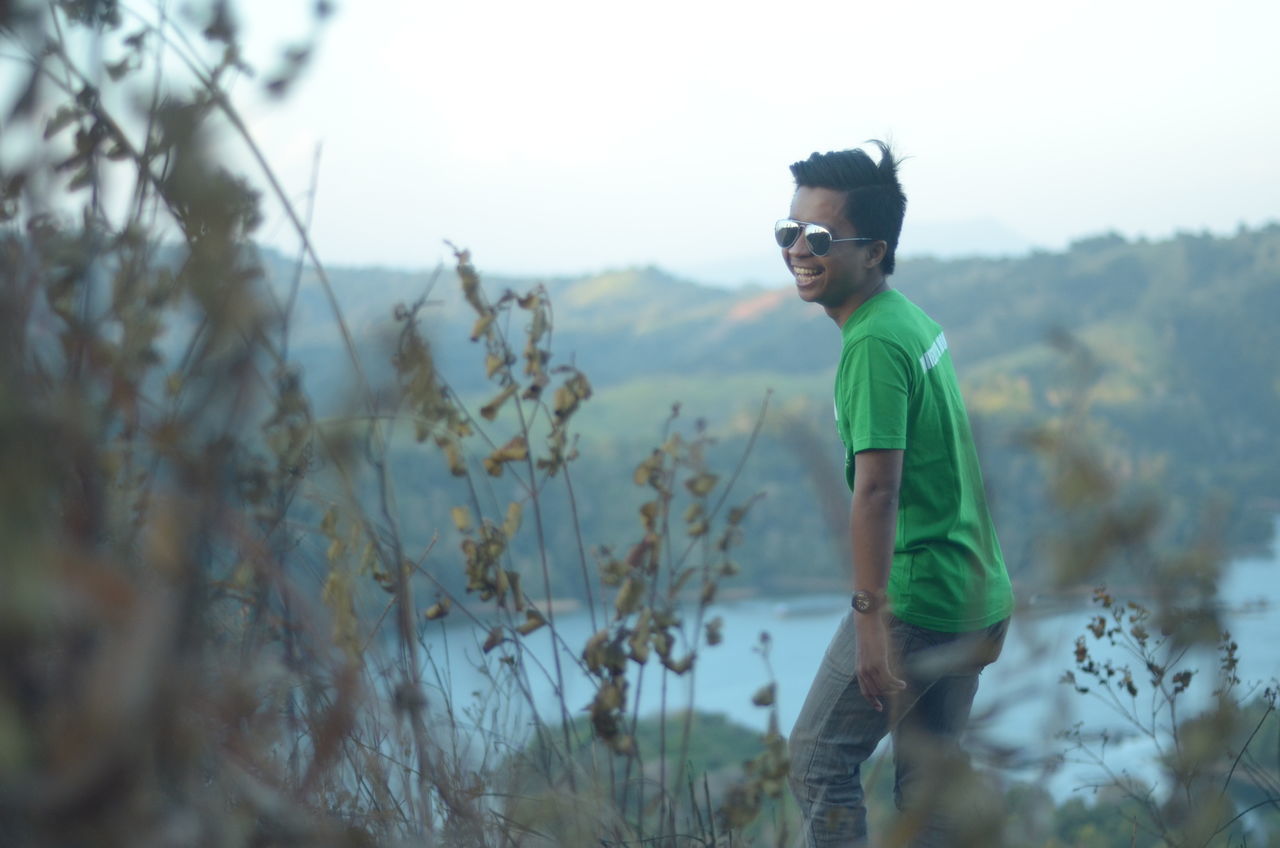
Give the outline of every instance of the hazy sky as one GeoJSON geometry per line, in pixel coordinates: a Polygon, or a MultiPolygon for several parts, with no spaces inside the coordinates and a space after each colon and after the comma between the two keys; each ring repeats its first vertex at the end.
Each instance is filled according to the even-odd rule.
{"type": "MultiPolygon", "coordinates": [[[[318,61],[285,106],[270,105],[244,82],[237,90],[262,143],[295,198],[306,196],[316,144],[322,144],[314,233],[326,261],[428,268],[447,256],[445,237],[471,249],[481,269],[517,273],[572,273],[651,262],[687,274],[760,260],[759,281],[783,283],[769,230],[786,213],[791,187],[787,164],[813,151],[850,147],[872,137],[890,138],[909,159],[900,171],[910,202],[901,250],[933,248],[950,229],[981,246],[1015,233],[1028,243],[1051,248],[1106,229],[1158,238],[1180,230],[1228,231],[1280,218],[1280,3],[1269,0],[1215,3],[1123,0],[833,3],[653,2],[423,2],[411,0],[345,0],[323,34],[318,61]]],[[[258,63],[306,28],[307,2],[277,0],[246,8],[244,19],[258,63]]],[[[278,222],[264,229],[266,240],[294,244],[278,222]]]]}

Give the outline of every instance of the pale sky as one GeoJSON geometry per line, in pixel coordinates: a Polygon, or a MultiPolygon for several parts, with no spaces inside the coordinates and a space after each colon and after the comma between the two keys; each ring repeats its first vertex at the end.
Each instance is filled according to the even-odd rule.
{"type": "MultiPolygon", "coordinates": [[[[910,202],[901,251],[912,252],[912,225],[934,236],[952,226],[969,234],[976,222],[1050,249],[1104,230],[1157,238],[1182,230],[1227,232],[1280,219],[1280,3],[1093,0],[1049,4],[1014,0],[802,3],[708,2],[416,2],[409,0],[345,0],[324,32],[317,62],[285,105],[269,104],[247,80],[236,91],[279,175],[300,204],[308,189],[315,146],[322,145],[313,233],[325,261],[428,269],[448,257],[444,238],[470,248],[482,270],[524,274],[578,273],[650,263],[681,273],[761,259],[760,281],[785,283],[771,238],[772,221],[786,214],[792,188],[787,165],[813,151],[850,147],[874,137],[891,139],[907,159],[900,172],[910,202]]],[[[241,4],[254,62],[268,68],[271,52],[306,32],[306,1],[241,4]]],[[[277,218],[260,235],[290,250],[296,243],[277,218]]]]}

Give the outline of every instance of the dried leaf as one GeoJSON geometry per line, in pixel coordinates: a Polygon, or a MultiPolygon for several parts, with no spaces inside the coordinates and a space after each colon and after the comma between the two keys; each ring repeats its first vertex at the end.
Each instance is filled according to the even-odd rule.
{"type": "Polygon", "coordinates": [[[722,552],[726,552],[741,540],[742,535],[742,531],[738,528],[734,526],[729,526],[717,541],[716,545],[718,550],[722,552]]]}
{"type": "Polygon", "coordinates": [[[775,702],[776,696],[776,683],[771,683],[760,688],[752,697],[752,703],[757,706],[762,707],[772,706],[775,702]]]}
{"type": "Polygon", "coordinates": [[[664,661],[668,660],[673,646],[673,637],[664,629],[653,631],[652,638],[652,642],[654,649],[664,661]]]}
{"type": "Polygon", "coordinates": [[[452,604],[451,600],[447,598],[442,598],[441,600],[427,608],[423,613],[425,618],[429,620],[437,620],[446,616],[450,611],[452,604]]]}
{"type": "Polygon", "coordinates": [[[505,640],[501,626],[494,626],[489,632],[488,636],[482,647],[483,653],[488,653],[500,644],[505,640]]]}
{"type": "Polygon", "coordinates": [[[541,396],[544,388],[549,383],[549,379],[544,373],[537,373],[530,381],[522,395],[523,399],[534,401],[538,400],[541,396]]]}
{"type": "Polygon", "coordinates": [[[642,598],[644,590],[644,582],[636,576],[629,576],[622,585],[615,600],[615,608],[619,619],[623,618],[636,610],[642,598]]]}
{"type": "Polygon", "coordinates": [[[496,477],[501,475],[504,463],[525,460],[528,456],[527,442],[523,436],[515,436],[507,443],[496,450],[483,460],[483,464],[487,472],[492,476],[496,477]]]}
{"type": "Polygon", "coordinates": [[[647,485],[661,477],[662,455],[658,450],[654,450],[651,456],[637,466],[633,478],[636,485],[641,486],[647,485]]]}
{"type": "Polygon", "coordinates": [[[493,311],[486,309],[480,316],[474,324],[470,338],[471,341],[477,341],[480,337],[488,332],[495,319],[496,315],[493,311]]]}
{"type": "Polygon", "coordinates": [[[522,517],[522,505],[518,502],[512,501],[508,506],[505,519],[502,526],[502,533],[509,539],[515,535],[521,525],[522,517]]]}
{"type": "Polygon", "coordinates": [[[602,584],[610,587],[620,585],[625,576],[629,573],[630,569],[625,563],[615,559],[611,559],[597,566],[600,573],[602,584]]]}
{"type": "Polygon", "coordinates": [[[723,640],[723,619],[717,615],[705,624],[706,632],[706,638],[709,645],[714,646],[720,644],[723,640]]]}
{"type": "Polygon", "coordinates": [[[458,477],[466,476],[467,470],[460,450],[456,442],[446,437],[439,437],[435,440],[437,445],[444,453],[452,475],[458,477]]]}
{"type": "Polygon", "coordinates": [[[79,117],[79,113],[71,106],[64,105],[59,108],[51,119],[47,122],[44,133],[44,139],[47,140],[69,126],[79,117]]]}
{"type": "Polygon", "coordinates": [[[650,623],[651,615],[646,611],[640,615],[635,628],[629,640],[632,660],[642,665],[646,663],[649,657],[650,623]]]}
{"type": "Polygon", "coordinates": [[[115,63],[105,63],[103,66],[112,81],[118,81],[132,69],[130,65],[131,60],[129,56],[115,63]]]}
{"type": "Polygon", "coordinates": [[[546,624],[546,620],[537,610],[529,609],[526,613],[526,621],[516,628],[517,632],[526,636],[540,628],[546,624]]]}
{"type": "Polygon", "coordinates": [[[591,709],[611,712],[619,709],[623,706],[624,700],[623,687],[626,681],[620,682],[611,681],[600,688],[591,709]]]}
{"type": "Polygon", "coordinates": [[[707,472],[703,472],[686,481],[685,486],[695,497],[704,497],[713,490],[718,481],[718,476],[707,472]]]}
{"type": "Polygon", "coordinates": [[[468,507],[464,506],[456,506],[451,509],[452,520],[459,532],[466,533],[471,529],[471,513],[468,507]]]}
{"type": "Polygon", "coordinates": [[[695,654],[691,652],[678,661],[673,661],[668,657],[663,659],[663,665],[668,669],[677,675],[681,675],[687,672],[692,666],[695,658],[695,654]]]}
{"type": "Polygon", "coordinates": [[[727,518],[728,523],[735,526],[740,524],[745,517],[749,509],[749,505],[745,506],[734,507],[729,510],[727,518]]]}
{"type": "Polygon", "coordinates": [[[656,500],[644,503],[639,510],[644,528],[651,533],[656,531],[656,524],[660,506],[656,500]]]}
{"type": "Polygon", "coordinates": [[[605,665],[606,659],[606,651],[611,631],[607,629],[602,629],[591,636],[584,647],[582,657],[591,673],[600,674],[605,665]]]}
{"type": "Polygon", "coordinates": [[[592,392],[591,387],[585,376],[579,372],[575,374],[556,390],[554,398],[553,411],[557,420],[562,421],[572,415],[576,411],[581,401],[591,398],[592,392]]]}
{"type": "Polygon", "coordinates": [[[481,408],[480,412],[481,416],[487,420],[492,421],[496,419],[498,411],[507,400],[514,395],[518,388],[517,384],[512,382],[481,408]]]}
{"type": "Polygon", "coordinates": [[[485,361],[486,377],[490,378],[507,364],[505,358],[491,352],[486,355],[485,361]]]}
{"type": "Polygon", "coordinates": [[[631,570],[653,572],[651,566],[653,565],[656,537],[650,535],[632,547],[627,556],[626,563],[631,570]]]}
{"type": "Polygon", "coordinates": [[[528,331],[529,341],[531,345],[537,344],[545,334],[548,328],[548,323],[545,310],[535,308],[533,311],[532,323],[528,331]]]}

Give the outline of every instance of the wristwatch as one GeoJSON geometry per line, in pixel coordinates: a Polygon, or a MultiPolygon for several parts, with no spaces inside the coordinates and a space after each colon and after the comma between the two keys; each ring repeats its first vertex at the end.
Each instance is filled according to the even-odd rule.
{"type": "Polygon", "coordinates": [[[859,613],[869,613],[874,611],[882,605],[883,599],[881,595],[863,590],[858,590],[853,593],[851,603],[853,609],[859,613]]]}

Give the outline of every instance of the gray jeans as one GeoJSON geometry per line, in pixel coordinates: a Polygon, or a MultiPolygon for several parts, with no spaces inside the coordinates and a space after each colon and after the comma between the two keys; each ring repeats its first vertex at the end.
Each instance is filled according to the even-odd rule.
{"type": "Polygon", "coordinates": [[[914,626],[892,617],[888,619],[891,665],[908,687],[887,701],[885,712],[877,712],[862,695],[855,677],[855,614],[848,613],[829,646],[790,737],[791,787],[804,817],[803,827],[809,848],[866,845],[867,827],[860,768],[886,734],[892,733],[895,770],[895,803],[902,814],[903,844],[931,848],[956,844],[950,835],[953,823],[945,805],[947,790],[958,784],[969,764],[959,744],[970,713],[981,669],[998,657],[1008,625],[1007,619],[983,630],[950,634],[914,626]]]}

